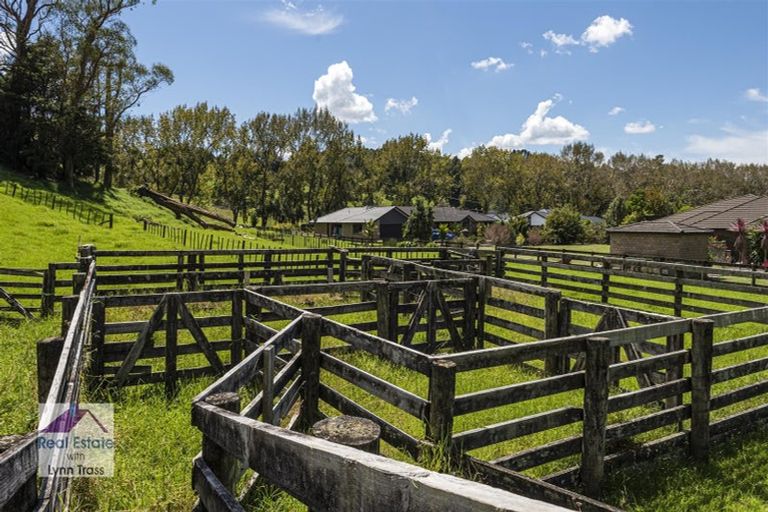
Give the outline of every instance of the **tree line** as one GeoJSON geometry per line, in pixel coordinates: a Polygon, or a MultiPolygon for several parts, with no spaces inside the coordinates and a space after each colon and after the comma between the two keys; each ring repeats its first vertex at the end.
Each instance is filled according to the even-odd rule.
{"type": "Polygon", "coordinates": [[[341,207],[356,205],[424,204],[461,206],[472,209],[515,214],[534,209],[570,206],[582,214],[606,216],[609,225],[659,217],[685,208],[736,195],[768,193],[768,165],[741,165],[719,160],[694,163],[654,156],[618,153],[608,158],[586,142],[571,144],[554,154],[480,146],[464,159],[440,153],[419,133],[390,138],[377,149],[367,148],[350,127],[322,109],[300,109],[290,114],[262,112],[250,119],[238,120],[228,108],[201,103],[179,106],[155,116],[130,116],[130,110],[148,93],[173,81],[172,71],[162,64],[141,64],[133,53],[137,42],[120,16],[141,0],[0,0],[0,117],[0,164],[45,179],[58,179],[71,186],[78,180],[87,180],[105,187],[133,187],[144,184],[183,201],[229,209],[236,221],[265,225],[270,222],[300,224],[341,207]]]}

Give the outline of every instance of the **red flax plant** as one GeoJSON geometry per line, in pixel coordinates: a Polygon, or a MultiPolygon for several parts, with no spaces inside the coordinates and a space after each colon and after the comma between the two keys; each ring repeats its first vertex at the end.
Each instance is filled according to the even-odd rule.
{"type": "Polygon", "coordinates": [[[738,261],[735,257],[733,260],[745,265],[749,263],[749,245],[747,239],[747,225],[743,218],[738,218],[735,223],[730,226],[730,231],[736,232],[737,236],[734,245],[734,250],[738,255],[738,261]]]}

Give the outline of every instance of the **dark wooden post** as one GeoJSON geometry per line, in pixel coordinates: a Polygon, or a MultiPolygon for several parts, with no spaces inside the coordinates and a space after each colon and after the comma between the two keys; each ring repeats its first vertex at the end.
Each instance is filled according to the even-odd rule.
{"type": "Polygon", "coordinates": [[[86,274],[81,272],[75,272],[72,277],[72,290],[74,295],[78,295],[82,290],[84,286],[86,278],[86,274]]]}
{"type": "Polygon", "coordinates": [[[92,306],[92,332],[91,343],[90,366],[90,377],[91,389],[95,389],[104,375],[104,352],[105,334],[106,310],[104,302],[100,301],[95,301],[92,306]]]}
{"type": "Polygon", "coordinates": [[[327,270],[328,282],[330,283],[334,282],[334,276],[335,272],[334,263],[334,248],[330,247],[327,251],[326,254],[328,262],[327,265],[327,270]]]}
{"type": "Polygon", "coordinates": [[[388,286],[386,282],[377,283],[376,288],[377,316],[377,335],[382,338],[389,340],[396,340],[396,332],[391,331],[392,323],[391,315],[392,311],[390,306],[391,300],[388,286]]]}
{"type": "Polygon", "coordinates": [[[495,276],[499,278],[504,278],[505,273],[504,250],[498,248],[495,252],[495,276]]]}
{"type": "Polygon", "coordinates": [[[692,324],[691,372],[691,431],[690,435],[691,443],[691,454],[695,459],[706,461],[709,455],[710,435],[710,405],[712,378],[712,362],[714,321],[704,319],[693,319],[692,324]]]}
{"type": "Polygon", "coordinates": [[[176,287],[176,291],[183,291],[184,283],[183,285],[184,269],[184,256],[181,252],[177,257],[177,268],[176,287]]]}
{"type": "MultiPolygon", "coordinates": [[[[684,349],[684,335],[680,334],[666,337],[666,352],[674,352],[684,349]]],[[[677,380],[683,377],[683,364],[676,363],[666,368],[666,378],[667,382],[677,380]]],[[[673,407],[681,405],[683,402],[683,394],[670,397],[666,400],[667,407],[673,407]]]]}
{"type": "Polygon", "coordinates": [[[42,316],[51,316],[54,312],[56,281],[56,263],[49,263],[48,268],[44,274],[42,287],[41,308],[42,316]]]}
{"type": "Polygon", "coordinates": [[[275,346],[267,346],[263,352],[263,376],[262,399],[262,421],[270,424],[274,424],[274,380],[275,358],[275,346]]]}
{"type": "Polygon", "coordinates": [[[236,365],[242,360],[243,330],[243,298],[244,292],[241,290],[235,290],[232,295],[231,324],[231,361],[232,365],[236,365]]]}
{"type": "Polygon", "coordinates": [[[610,292],[610,274],[611,266],[609,262],[604,258],[602,261],[601,278],[601,302],[606,304],[609,302],[610,292]]]}
{"type": "Polygon", "coordinates": [[[265,285],[269,285],[271,276],[271,272],[272,252],[268,251],[264,253],[263,260],[263,267],[264,275],[263,282],[265,285]]]}
{"type": "Polygon", "coordinates": [[[316,314],[304,313],[301,329],[302,371],[302,377],[304,381],[303,390],[303,397],[300,414],[300,421],[302,428],[307,429],[319,419],[319,401],[320,371],[320,351],[322,335],[322,317],[316,314]]]}
{"type": "Polygon", "coordinates": [[[199,254],[198,257],[198,281],[200,289],[204,289],[205,277],[205,254],[199,254]]]}
{"type": "Polygon", "coordinates": [[[436,316],[437,310],[437,292],[438,294],[437,283],[434,281],[428,281],[427,284],[425,300],[426,300],[426,328],[427,350],[431,353],[435,350],[436,346],[437,336],[436,316]]]}
{"type": "Polygon", "coordinates": [[[176,393],[177,387],[177,364],[178,348],[177,344],[178,314],[178,308],[179,294],[167,294],[168,299],[166,304],[165,359],[165,390],[166,396],[171,397],[176,393]]]}
{"type": "Polygon", "coordinates": [[[583,431],[581,465],[581,481],[586,495],[596,497],[600,495],[604,471],[604,465],[606,430],[608,407],[609,381],[609,370],[611,354],[610,341],[606,338],[595,337],[586,340],[585,376],[585,382],[583,416],[583,431]]]}
{"type": "Polygon", "coordinates": [[[683,285],[682,280],[684,277],[684,272],[680,270],[675,270],[674,307],[674,315],[680,317],[682,316],[683,303],[683,285]]]}
{"type": "Polygon", "coordinates": [[[547,265],[548,259],[546,255],[541,255],[539,259],[540,259],[540,284],[543,288],[548,286],[548,267],[547,265]]]}
{"type": "Polygon", "coordinates": [[[347,268],[348,249],[340,249],[339,252],[339,282],[346,282],[347,268]]]}
{"type": "Polygon", "coordinates": [[[37,368],[38,403],[45,403],[47,399],[63,347],[64,341],[64,337],[50,337],[38,341],[36,346],[37,368]]]}
{"type": "Polygon", "coordinates": [[[65,337],[69,328],[79,297],[77,296],[66,296],[62,298],[62,307],[61,330],[61,335],[65,337]]]}
{"type": "MultiPolygon", "coordinates": [[[[234,494],[237,481],[241,474],[240,464],[237,458],[227,452],[207,436],[203,435],[202,446],[202,458],[223,485],[230,493],[234,494]]],[[[239,413],[241,404],[239,395],[234,392],[226,392],[209,396],[205,401],[209,404],[213,405],[234,413],[239,413]]]]}
{"type": "Polygon", "coordinates": [[[82,273],[87,273],[89,267],[92,260],[95,259],[95,246],[90,244],[86,244],[78,247],[78,271],[82,273]]]}
{"type": "Polygon", "coordinates": [[[432,360],[429,383],[429,410],[426,436],[431,441],[444,444],[446,449],[450,447],[453,429],[453,416],[456,382],[456,365],[453,361],[439,360],[432,360]]]}
{"type": "Polygon", "coordinates": [[[197,254],[189,254],[187,260],[187,272],[188,288],[191,292],[197,290],[197,285],[198,281],[196,273],[197,269],[197,254]]]}
{"type": "MultiPolygon", "coordinates": [[[[369,255],[361,255],[361,272],[360,281],[367,281],[371,280],[371,263],[369,255]]],[[[366,302],[371,300],[371,293],[366,290],[362,290],[360,298],[361,302],[366,302]]]]}
{"type": "Polygon", "coordinates": [[[245,278],[244,265],[245,263],[244,254],[240,253],[238,256],[238,274],[237,281],[239,287],[243,287],[245,282],[245,278]]]}
{"type": "Polygon", "coordinates": [[[477,294],[478,284],[480,279],[474,278],[471,282],[465,285],[464,290],[465,307],[464,308],[464,317],[463,337],[461,350],[471,350],[475,344],[475,340],[477,313],[477,294]]]}
{"type": "Polygon", "coordinates": [[[476,339],[475,348],[480,349],[484,348],[485,325],[486,307],[488,300],[491,296],[492,290],[492,285],[487,278],[480,278],[478,283],[477,312],[476,339]]]}
{"type": "MultiPolygon", "coordinates": [[[[557,338],[560,331],[559,307],[561,298],[560,292],[551,292],[544,296],[544,309],[545,339],[557,338]]],[[[556,375],[564,373],[567,369],[565,367],[566,355],[562,354],[551,354],[546,357],[545,362],[545,372],[549,375],[556,375]]]]}

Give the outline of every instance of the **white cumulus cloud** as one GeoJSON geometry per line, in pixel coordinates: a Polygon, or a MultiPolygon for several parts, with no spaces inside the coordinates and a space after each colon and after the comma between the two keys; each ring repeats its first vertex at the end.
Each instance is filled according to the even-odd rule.
{"type": "Polygon", "coordinates": [[[688,137],[685,150],[688,154],[705,159],[711,158],[728,160],[737,163],[753,163],[768,164],[768,130],[749,131],[725,125],[722,129],[725,135],[712,137],[695,134],[688,137]]]}
{"type": "Polygon", "coordinates": [[[655,132],[656,128],[654,124],[649,121],[643,121],[641,122],[631,122],[626,124],[624,128],[625,133],[630,134],[649,134],[655,132]]]}
{"type": "Polygon", "coordinates": [[[529,54],[533,54],[533,44],[529,42],[519,42],[521,48],[522,48],[529,54]]]}
{"type": "Polygon", "coordinates": [[[324,108],[340,120],[351,123],[374,122],[378,119],[374,112],[372,103],[365,96],[355,93],[356,89],[352,82],[353,78],[353,72],[346,60],[329,66],[326,74],[319,77],[314,84],[313,99],[319,108],[324,108]]]}
{"type": "Polygon", "coordinates": [[[612,108],[611,108],[608,113],[609,116],[615,116],[625,111],[624,107],[616,106],[612,108]]]}
{"type": "Polygon", "coordinates": [[[569,34],[559,33],[549,30],[542,34],[545,39],[551,42],[557,53],[563,53],[570,54],[569,46],[585,46],[589,47],[590,52],[596,53],[600,48],[610,46],[620,38],[626,35],[632,35],[633,26],[627,19],[623,18],[617,19],[607,15],[596,17],[593,21],[584,31],[578,40],[569,34]]]}
{"type": "Polygon", "coordinates": [[[557,53],[571,53],[566,47],[571,46],[580,45],[579,41],[575,39],[570,34],[560,34],[550,30],[542,34],[544,38],[552,43],[557,53]]]}
{"type": "Polygon", "coordinates": [[[504,60],[498,57],[488,57],[488,58],[473,62],[471,62],[471,66],[475,69],[486,71],[492,69],[496,72],[503,71],[512,68],[514,64],[505,62],[504,60]]]}
{"type": "Polygon", "coordinates": [[[547,115],[554,105],[563,98],[557,93],[553,98],[541,101],[534,112],[523,124],[519,133],[515,134],[507,134],[494,136],[486,145],[508,149],[519,148],[528,145],[563,145],[588,139],[590,135],[589,131],[581,125],[574,123],[562,116],[548,117],[547,115]]]}
{"type": "Polygon", "coordinates": [[[308,35],[323,35],[331,33],[343,23],[344,19],[342,15],[327,11],[320,6],[313,10],[305,10],[300,8],[290,1],[284,0],[282,9],[273,9],[264,13],[263,18],[264,20],[277,26],[308,35]]]}
{"type": "Polygon", "coordinates": [[[584,44],[590,47],[590,51],[597,52],[600,47],[607,47],[614,43],[620,38],[626,35],[631,35],[633,26],[626,18],[615,19],[607,15],[603,15],[595,19],[589,27],[582,34],[581,39],[584,44]]]}
{"type": "Polygon", "coordinates": [[[442,152],[444,147],[449,141],[449,137],[453,130],[449,128],[443,131],[439,139],[435,140],[434,141],[430,133],[425,133],[424,136],[428,143],[428,148],[431,150],[436,150],[442,152]]]}
{"type": "Polygon", "coordinates": [[[418,105],[418,100],[415,96],[408,99],[399,100],[394,98],[388,98],[384,107],[385,112],[389,112],[390,110],[394,110],[399,112],[402,114],[408,114],[414,107],[418,105]]]}
{"type": "Polygon", "coordinates": [[[744,95],[746,99],[750,101],[761,102],[768,102],[768,96],[761,93],[760,88],[750,88],[745,91],[744,95]]]}

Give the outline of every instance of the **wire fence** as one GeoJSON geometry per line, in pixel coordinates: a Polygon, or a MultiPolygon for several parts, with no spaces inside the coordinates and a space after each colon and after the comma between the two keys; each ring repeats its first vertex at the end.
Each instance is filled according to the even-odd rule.
{"type": "Polygon", "coordinates": [[[82,202],[65,199],[56,193],[25,187],[17,183],[7,181],[2,183],[2,189],[5,194],[35,205],[42,205],[66,214],[83,223],[104,226],[112,229],[114,225],[114,214],[91,206],[82,202]]]}

